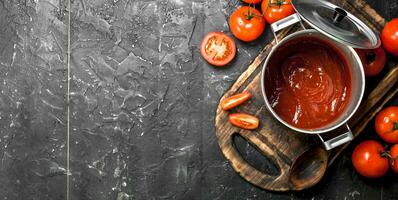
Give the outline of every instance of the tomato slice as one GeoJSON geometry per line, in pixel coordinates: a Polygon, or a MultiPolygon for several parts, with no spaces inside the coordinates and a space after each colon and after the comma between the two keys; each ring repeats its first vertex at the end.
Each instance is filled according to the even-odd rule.
{"type": "Polygon", "coordinates": [[[231,109],[243,103],[249,99],[251,98],[252,94],[249,92],[242,92],[244,93],[237,94],[224,99],[221,103],[221,108],[226,111],[227,110],[231,109]]]}
{"type": "Polygon", "coordinates": [[[259,119],[256,117],[248,114],[242,113],[234,113],[229,115],[229,120],[232,125],[245,129],[252,130],[258,128],[259,124],[259,119]]]}
{"type": "Polygon", "coordinates": [[[225,34],[220,32],[210,32],[203,38],[200,49],[202,57],[210,64],[216,66],[222,66],[226,65],[232,61],[236,54],[236,45],[232,38],[225,34]]]}

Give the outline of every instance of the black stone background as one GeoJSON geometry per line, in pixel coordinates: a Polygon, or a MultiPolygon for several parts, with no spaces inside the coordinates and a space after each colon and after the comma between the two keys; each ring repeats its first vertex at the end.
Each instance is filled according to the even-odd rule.
{"type": "MultiPolygon", "coordinates": [[[[199,56],[198,46],[203,35],[210,31],[223,31],[230,35],[227,22],[228,16],[235,6],[231,6],[224,0],[71,0],[71,65],[70,114],[71,118],[70,151],[70,200],[140,199],[305,199],[398,199],[397,177],[391,173],[385,178],[377,180],[366,180],[355,173],[350,162],[353,144],[328,171],[319,184],[308,190],[300,192],[277,193],[261,190],[247,183],[234,172],[218,147],[214,131],[214,114],[219,99],[272,37],[269,28],[261,39],[250,43],[237,42],[238,54],[233,64],[221,70],[210,66],[199,56]]],[[[0,199],[27,200],[66,199],[67,52],[68,22],[68,0],[0,0],[0,199]]],[[[366,0],[387,20],[398,16],[398,0],[366,0]]],[[[238,141],[238,146],[247,159],[261,168],[269,168],[254,149],[242,141],[238,141]]],[[[365,134],[353,143],[368,138],[376,138],[370,126],[365,134]]],[[[375,84],[376,78],[367,80],[369,84],[375,84]]],[[[398,105],[398,96],[390,104],[398,105]]]]}

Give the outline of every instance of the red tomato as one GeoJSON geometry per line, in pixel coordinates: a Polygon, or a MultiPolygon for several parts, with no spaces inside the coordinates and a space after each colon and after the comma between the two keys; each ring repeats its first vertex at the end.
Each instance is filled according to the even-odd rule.
{"type": "Polygon", "coordinates": [[[259,120],[257,117],[250,115],[242,113],[235,113],[229,115],[229,120],[232,125],[233,123],[233,125],[244,129],[253,130],[259,127],[259,120]]]}
{"type": "Polygon", "coordinates": [[[385,148],[378,142],[373,140],[369,140],[363,142],[356,146],[352,154],[352,161],[353,165],[357,172],[363,176],[370,178],[376,178],[385,175],[389,168],[389,163],[388,159],[382,156],[381,154],[385,153],[385,148]]]}
{"type": "Polygon", "coordinates": [[[396,144],[392,146],[390,150],[391,159],[390,163],[392,170],[396,173],[398,173],[398,144],[396,144]]]}
{"type": "Polygon", "coordinates": [[[366,76],[371,77],[369,76],[374,76],[380,73],[384,67],[386,62],[386,56],[385,52],[381,46],[379,48],[373,49],[355,49],[359,56],[362,62],[366,76]]]}
{"type": "Polygon", "coordinates": [[[398,106],[391,106],[384,109],[380,112],[377,115],[375,121],[375,129],[378,135],[385,141],[389,143],[398,143],[398,106]]]}
{"type": "Polygon", "coordinates": [[[242,92],[244,93],[237,94],[224,99],[221,103],[221,108],[224,110],[228,110],[237,106],[243,103],[249,99],[251,98],[252,94],[249,92],[242,92]]]}
{"type": "Polygon", "coordinates": [[[220,32],[209,32],[203,39],[201,43],[200,49],[202,57],[209,63],[212,65],[217,66],[223,66],[231,62],[232,61],[236,54],[236,47],[235,43],[232,38],[225,34],[220,32]]]}
{"type": "Polygon", "coordinates": [[[230,17],[229,22],[230,29],[234,36],[239,39],[246,42],[255,40],[256,39],[262,34],[265,28],[265,20],[261,17],[261,13],[259,11],[252,7],[247,6],[243,6],[234,11],[230,17]]]}
{"type": "Polygon", "coordinates": [[[261,2],[263,0],[241,0],[244,2],[250,4],[257,4],[261,2]]]}
{"type": "Polygon", "coordinates": [[[396,56],[398,56],[398,18],[394,18],[396,19],[393,19],[385,25],[382,31],[381,36],[382,43],[386,51],[396,56]]]}
{"type": "Polygon", "coordinates": [[[263,0],[261,7],[262,12],[264,13],[264,17],[269,24],[271,24],[286,17],[295,13],[295,11],[291,3],[291,0],[263,0]]]}

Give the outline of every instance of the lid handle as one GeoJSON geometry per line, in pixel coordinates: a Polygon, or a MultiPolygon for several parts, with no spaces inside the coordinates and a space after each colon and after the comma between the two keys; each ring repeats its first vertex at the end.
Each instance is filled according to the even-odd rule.
{"type": "Polygon", "coordinates": [[[347,16],[347,12],[344,9],[337,7],[336,6],[335,11],[333,15],[333,23],[336,24],[340,22],[343,18],[347,16]]]}

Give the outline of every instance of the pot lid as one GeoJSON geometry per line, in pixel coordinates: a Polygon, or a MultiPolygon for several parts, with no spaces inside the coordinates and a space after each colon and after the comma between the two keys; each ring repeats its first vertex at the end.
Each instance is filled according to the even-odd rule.
{"type": "Polygon", "coordinates": [[[337,41],[355,48],[368,49],[376,48],[380,46],[380,40],[378,34],[373,32],[366,24],[345,10],[325,0],[293,0],[292,3],[295,9],[302,19],[315,29],[333,39],[337,41]]]}

